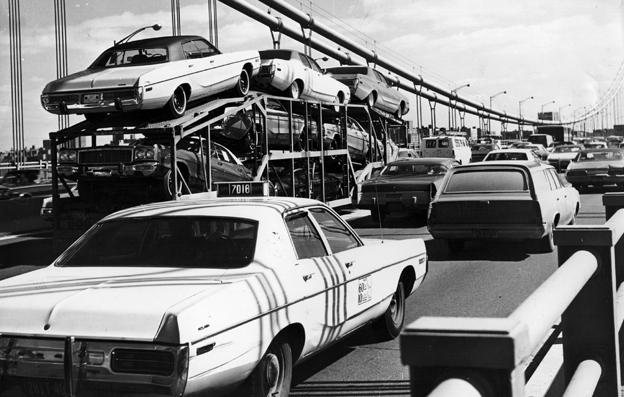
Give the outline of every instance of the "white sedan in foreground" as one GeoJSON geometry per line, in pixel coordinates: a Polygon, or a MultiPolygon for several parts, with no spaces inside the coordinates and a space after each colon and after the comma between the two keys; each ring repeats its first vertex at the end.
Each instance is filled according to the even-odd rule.
{"type": "Polygon", "coordinates": [[[283,92],[288,96],[295,99],[303,99],[344,104],[350,103],[350,91],[349,87],[330,76],[320,67],[314,59],[298,51],[285,49],[259,51],[261,63],[256,79],[261,87],[271,87],[279,92],[283,92]]]}
{"type": "Polygon", "coordinates": [[[373,323],[380,335],[390,338],[398,336],[404,322],[405,300],[421,283],[427,271],[426,249],[421,239],[364,243],[334,211],[315,200],[292,198],[249,198],[239,199],[185,200],[132,208],[112,215],[96,224],[49,267],[0,281],[0,388],[18,384],[31,394],[50,395],[56,390],[71,396],[71,391],[106,390],[110,393],[171,396],[220,395],[239,386],[245,389],[240,396],[288,396],[293,363],[320,350],[366,324],[373,323]]]}

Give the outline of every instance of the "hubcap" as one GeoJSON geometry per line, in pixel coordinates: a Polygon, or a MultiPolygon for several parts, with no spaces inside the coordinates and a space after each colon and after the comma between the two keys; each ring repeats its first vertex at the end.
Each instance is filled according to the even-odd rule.
{"type": "Polygon", "coordinates": [[[176,111],[181,112],[184,110],[184,93],[181,88],[178,88],[175,93],[173,100],[173,104],[176,110],[176,111]]]}
{"type": "Polygon", "coordinates": [[[265,377],[266,383],[269,389],[274,389],[278,384],[280,373],[279,360],[275,354],[270,354],[266,356],[265,373],[265,377]]]}
{"type": "Polygon", "coordinates": [[[246,93],[248,89],[248,83],[247,74],[244,72],[242,72],[239,81],[240,92],[246,93]]]}

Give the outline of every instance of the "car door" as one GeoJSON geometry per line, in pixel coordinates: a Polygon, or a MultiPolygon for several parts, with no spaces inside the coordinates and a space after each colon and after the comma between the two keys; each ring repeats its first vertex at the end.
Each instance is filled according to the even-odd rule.
{"type": "Polygon", "coordinates": [[[540,200],[548,203],[551,210],[548,214],[546,221],[550,222],[554,221],[555,214],[560,214],[560,224],[565,221],[566,211],[565,205],[562,194],[562,189],[558,188],[561,186],[557,178],[551,174],[549,169],[546,169],[542,172],[547,182],[547,188],[540,200]]]}
{"type": "Polygon", "coordinates": [[[340,333],[340,329],[346,318],[345,289],[346,274],[329,254],[324,240],[316,224],[310,219],[308,211],[300,209],[292,213],[286,215],[285,221],[298,258],[295,267],[295,272],[303,280],[302,294],[306,302],[307,314],[306,342],[311,350],[320,348],[335,340],[340,333]]]}
{"type": "Polygon", "coordinates": [[[557,174],[555,169],[546,169],[549,179],[554,187],[557,193],[558,205],[558,209],[560,212],[560,220],[559,224],[562,225],[569,223],[572,219],[574,210],[573,207],[577,203],[573,203],[572,197],[568,197],[568,191],[562,183],[557,174]]]}
{"type": "Polygon", "coordinates": [[[307,57],[311,67],[313,76],[314,84],[313,88],[316,93],[322,100],[333,101],[338,93],[338,85],[336,80],[332,77],[324,73],[321,67],[317,63],[313,58],[307,57]]]}
{"type": "Polygon", "coordinates": [[[378,94],[383,98],[383,107],[388,111],[392,112],[397,109],[399,105],[399,101],[398,97],[395,93],[393,88],[386,78],[379,72],[375,70],[374,72],[379,82],[378,84],[379,90],[378,94]]]}
{"type": "Polygon", "coordinates": [[[379,263],[376,262],[375,255],[370,252],[375,247],[365,246],[346,223],[327,208],[319,206],[310,208],[309,211],[312,217],[319,227],[331,253],[329,259],[334,265],[334,269],[339,273],[344,274],[346,285],[341,291],[346,294],[346,299],[342,296],[346,318],[340,334],[346,333],[356,328],[360,325],[372,319],[373,314],[366,311],[372,307],[394,291],[394,287],[389,289],[383,281],[381,272],[377,272],[379,263]]]}
{"type": "Polygon", "coordinates": [[[318,84],[314,76],[314,72],[310,63],[308,57],[301,53],[296,53],[299,59],[292,60],[293,63],[298,63],[302,66],[301,73],[295,73],[295,77],[299,77],[303,80],[304,84],[304,88],[300,95],[316,98],[314,93],[318,84]]]}

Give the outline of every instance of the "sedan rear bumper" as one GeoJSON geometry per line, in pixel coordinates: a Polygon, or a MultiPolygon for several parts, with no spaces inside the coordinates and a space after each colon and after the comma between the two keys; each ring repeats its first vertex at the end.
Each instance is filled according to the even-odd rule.
{"type": "Polygon", "coordinates": [[[455,225],[443,225],[432,225],[428,226],[428,230],[433,237],[437,239],[461,239],[465,240],[480,239],[507,240],[512,241],[516,240],[535,239],[541,239],[546,233],[546,224],[535,225],[507,224],[509,225],[491,224],[477,224],[455,225]]]}
{"type": "Polygon", "coordinates": [[[613,175],[605,173],[603,174],[599,174],[579,176],[571,175],[566,175],[566,179],[571,183],[575,185],[594,185],[598,184],[602,185],[613,184],[624,184],[624,175],[613,175]]]}
{"type": "Polygon", "coordinates": [[[406,192],[382,193],[376,194],[362,193],[361,197],[358,202],[357,207],[361,209],[369,209],[376,206],[382,207],[389,212],[395,212],[405,210],[427,210],[430,202],[430,191],[408,191],[406,192]]]}

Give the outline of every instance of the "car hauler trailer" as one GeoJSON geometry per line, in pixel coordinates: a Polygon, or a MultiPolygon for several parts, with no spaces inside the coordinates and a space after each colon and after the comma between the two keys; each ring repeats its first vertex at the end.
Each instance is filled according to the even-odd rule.
{"type": "Polygon", "coordinates": [[[270,194],[315,198],[334,206],[351,204],[349,195],[353,190],[354,166],[349,155],[347,127],[350,117],[367,124],[370,130],[368,159],[377,160],[382,155],[375,131],[375,122],[365,105],[343,105],[309,102],[255,93],[244,98],[216,99],[188,110],[181,118],[162,120],[159,114],[144,113],[112,115],[96,122],[84,121],[59,131],[50,133],[52,158],[53,195],[51,209],[55,235],[55,246],[61,249],[100,219],[112,212],[140,204],[168,199],[175,200],[186,194],[215,191],[215,182],[236,181],[236,173],[226,178],[221,168],[233,154],[213,140],[214,132],[223,127],[225,119],[250,109],[253,118],[251,138],[254,142],[254,151],[243,159],[249,174],[240,169],[241,162],[233,162],[233,167],[240,171],[239,181],[270,181],[270,194]],[[267,129],[267,104],[269,100],[280,101],[287,108],[289,147],[281,150],[274,150],[270,144],[270,134],[267,129]],[[305,141],[301,147],[295,147],[293,125],[293,117],[303,117],[305,141]],[[326,129],[335,132],[330,142],[326,136],[326,129]],[[70,189],[69,181],[76,181],[79,189],[70,189]],[[81,145],[71,145],[78,141],[81,145]]]}

